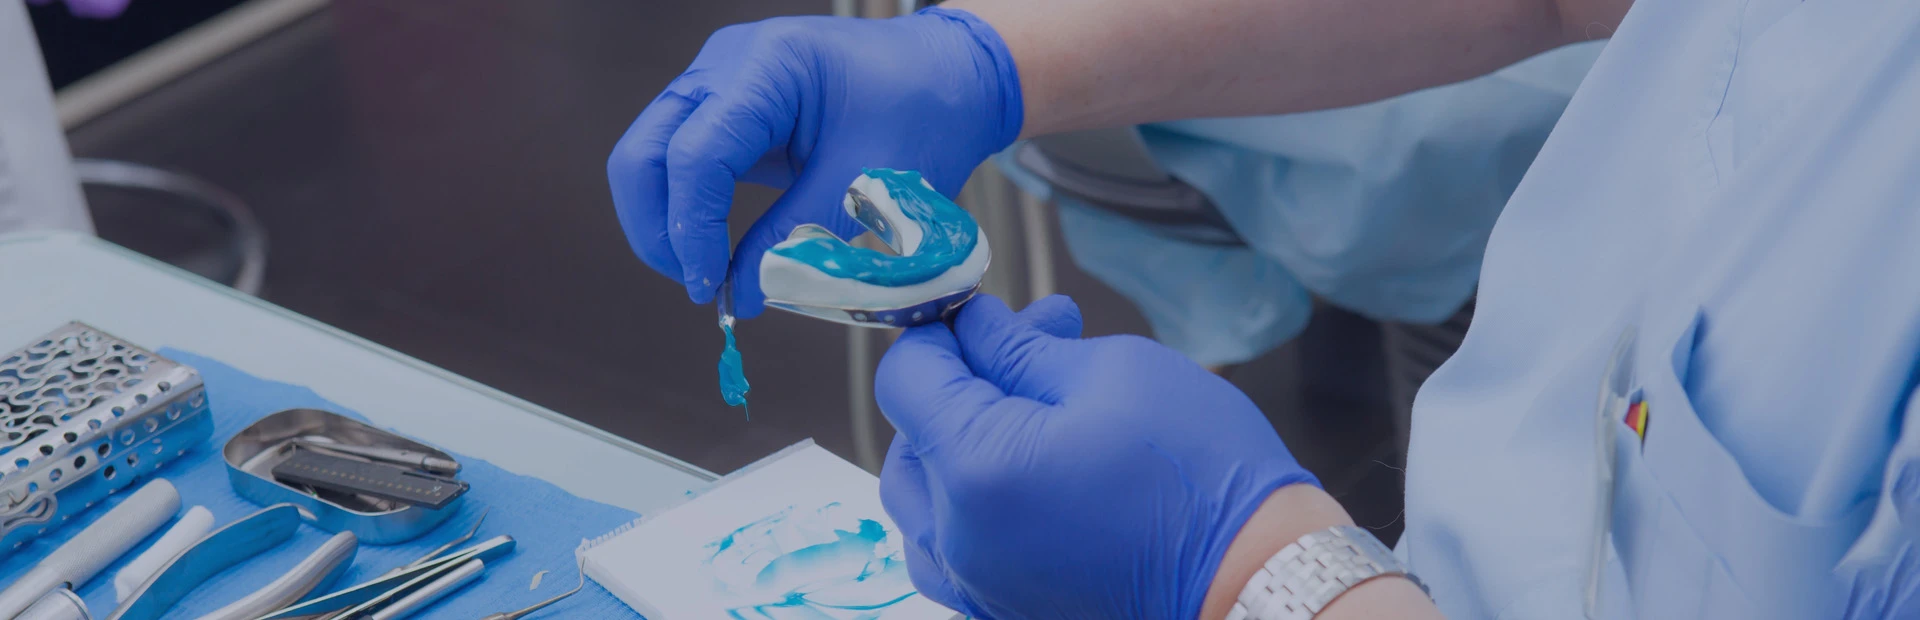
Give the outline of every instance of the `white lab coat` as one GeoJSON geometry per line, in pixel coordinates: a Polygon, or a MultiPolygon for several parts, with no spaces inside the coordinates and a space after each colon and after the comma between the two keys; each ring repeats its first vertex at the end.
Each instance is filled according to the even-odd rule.
{"type": "Polygon", "coordinates": [[[0,234],[29,230],[62,229],[92,233],[92,225],[72,165],[70,153],[54,109],[52,91],[25,6],[18,0],[0,0],[0,234]]]}
{"type": "Polygon", "coordinates": [[[1421,387],[1414,407],[1406,486],[1406,530],[1398,545],[1448,617],[1481,619],[1760,620],[1920,618],[1920,276],[1920,116],[1920,3],[1911,0],[1637,0],[1595,63],[1498,220],[1487,245],[1473,325],[1460,350],[1421,387]]]}

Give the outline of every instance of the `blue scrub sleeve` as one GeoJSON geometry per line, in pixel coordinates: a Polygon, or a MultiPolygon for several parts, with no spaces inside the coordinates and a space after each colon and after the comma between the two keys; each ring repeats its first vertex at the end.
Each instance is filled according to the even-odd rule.
{"type": "Polygon", "coordinates": [[[1291,339],[1303,330],[1313,311],[1309,293],[1284,267],[1250,248],[1208,245],[1171,239],[1121,215],[1068,201],[1058,201],[1063,235],[1074,263],[1133,302],[1149,322],[1156,339],[1203,365],[1216,366],[1244,363],[1291,339]]]}
{"type": "Polygon", "coordinates": [[[1901,435],[1889,456],[1878,507],[1868,527],[1836,570],[1837,576],[1850,584],[1845,613],[1839,616],[1847,619],[1910,618],[1920,617],[1920,424],[1920,387],[1910,391],[1900,427],[1901,435]]]}
{"type": "MultiPolygon", "coordinates": [[[[1181,241],[1119,215],[1060,197],[1062,230],[1073,259],[1082,268],[1135,303],[1153,326],[1155,338],[1206,365],[1244,362],[1293,337],[1306,325],[1314,295],[1374,319],[1437,324],[1454,315],[1475,291],[1486,235],[1603,44],[1591,42],[1550,51],[1486,76],[1363,105],[1291,115],[1183,120],[1142,126],[1139,134],[1155,160],[1167,171],[1204,193],[1248,245],[1223,247],[1181,241]]],[[[1018,186],[1043,198],[1049,193],[1045,183],[1022,170],[1007,151],[994,160],[1018,186]]]]}
{"type": "Polygon", "coordinates": [[[1006,177],[1023,191],[1056,204],[1069,255],[1077,266],[1131,301],[1148,321],[1155,339],[1207,367],[1244,363],[1294,337],[1304,328],[1313,310],[1308,290],[1281,265],[1249,247],[1188,243],[1157,232],[1150,226],[1052,192],[1050,186],[1014,162],[1015,146],[991,159],[1006,177]]]}

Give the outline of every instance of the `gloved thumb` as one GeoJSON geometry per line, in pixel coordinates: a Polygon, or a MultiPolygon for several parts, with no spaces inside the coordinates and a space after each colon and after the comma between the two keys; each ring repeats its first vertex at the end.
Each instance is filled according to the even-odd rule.
{"type": "Polygon", "coordinates": [[[960,345],[946,325],[936,323],[907,329],[895,342],[880,362],[875,375],[875,399],[883,414],[909,443],[924,449],[946,444],[972,419],[1007,396],[998,387],[977,377],[961,357],[960,345]]]}
{"type": "Polygon", "coordinates": [[[1050,404],[1057,404],[1061,380],[1075,367],[1063,355],[1066,349],[1079,342],[1049,332],[1078,335],[1080,323],[1077,306],[1063,297],[1044,299],[1018,315],[1001,300],[991,295],[980,295],[963,307],[955,319],[954,332],[963,358],[974,375],[996,386],[1009,395],[1027,398],[1050,404]]]}
{"type": "Polygon", "coordinates": [[[972,358],[990,359],[984,351],[1002,351],[998,358],[1031,360],[1032,347],[1045,344],[1064,345],[1080,332],[1081,321],[1077,305],[1064,296],[1049,296],[1016,315],[996,297],[981,294],[960,309],[954,331],[939,323],[907,329],[882,359],[875,376],[875,398],[883,413],[911,444],[932,447],[957,437],[962,427],[1011,393],[1051,404],[1052,391],[1040,382],[1004,382],[1010,373],[998,369],[1005,363],[994,360],[975,365],[972,358]],[[1018,345],[1009,339],[1032,340],[1028,345],[1018,345]],[[966,343],[955,332],[972,334],[966,343]],[[1018,393],[1007,391],[1015,386],[1026,391],[1018,393]]]}

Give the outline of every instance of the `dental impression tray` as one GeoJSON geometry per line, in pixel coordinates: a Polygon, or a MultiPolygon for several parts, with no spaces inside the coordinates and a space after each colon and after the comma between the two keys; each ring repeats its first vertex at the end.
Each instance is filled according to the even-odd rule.
{"type": "MultiPolygon", "coordinates": [[[[368,495],[290,486],[275,478],[273,470],[293,457],[303,445],[324,448],[329,445],[410,453],[450,465],[457,471],[458,465],[452,456],[430,446],[335,413],[313,409],[290,409],[269,415],[242,430],[225,444],[222,455],[228,468],[230,482],[240,496],[258,505],[289,503],[299,507],[317,528],[332,532],[350,531],[367,544],[385,545],[407,541],[420,536],[458,512],[466,498],[455,497],[436,510],[368,495]]],[[[354,456],[345,449],[339,454],[354,456]]]]}
{"type": "Polygon", "coordinates": [[[787,239],[769,250],[759,266],[760,281],[768,306],[831,321],[865,327],[907,327],[941,320],[974,296],[991,260],[989,242],[971,215],[936,191],[917,172],[870,168],[850,185],[842,207],[895,253],[891,254],[853,246],[822,227],[810,224],[796,227],[787,239]]]}

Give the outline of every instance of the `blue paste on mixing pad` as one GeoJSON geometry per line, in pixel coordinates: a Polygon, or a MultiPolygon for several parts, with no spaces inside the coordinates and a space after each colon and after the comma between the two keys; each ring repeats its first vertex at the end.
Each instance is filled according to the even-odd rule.
{"type": "Polygon", "coordinates": [[[963,263],[973,251],[978,241],[978,226],[970,214],[925,184],[918,172],[883,169],[866,169],[864,175],[881,181],[903,216],[923,230],[921,242],[910,255],[898,256],[852,246],[838,239],[817,238],[769,250],[773,253],[811,266],[830,276],[881,286],[905,286],[926,282],[963,263]]]}
{"type": "Polygon", "coordinates": [[[731,326],[722,325],[725,336],[725,346],[718,365],[721,391],[724,400],[730,406],[740,406],[745,404],[750,385],[744,375],[741,355],[736,347],[735,337],[731,326]]]}
{"type": "Polygon", "coordinates": [[[793,507],[746,525],[706,546],[714,552],[706,562],[721,592],[733,601],[728,614],[733,618],[812,618],[844,620],[883,618],[887,609],[915,595],[902,552],[885,544],[889,533],[879,522],[868,519],[835,518],[842,506],[832,502],[816,511],[796,513],[793,507]]]}

